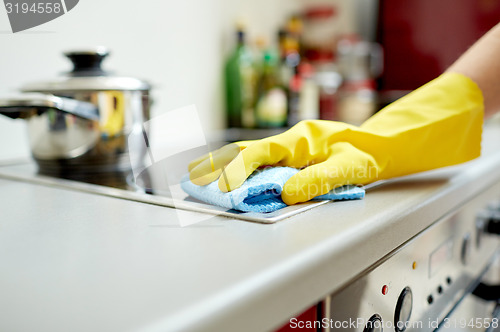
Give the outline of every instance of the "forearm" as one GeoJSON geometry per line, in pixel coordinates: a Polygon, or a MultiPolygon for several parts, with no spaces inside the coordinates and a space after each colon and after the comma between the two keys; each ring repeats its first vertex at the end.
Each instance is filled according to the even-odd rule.
{"type": "Polygon", "coordinates": [[[447,72],[454,72],[464,74],[473,80],[479,87],[483,93],[485,110],[485,116],[489,117],[500,110],[500,24],[494,27],[478,41],[451,66],[447,70],[447,72]]]}

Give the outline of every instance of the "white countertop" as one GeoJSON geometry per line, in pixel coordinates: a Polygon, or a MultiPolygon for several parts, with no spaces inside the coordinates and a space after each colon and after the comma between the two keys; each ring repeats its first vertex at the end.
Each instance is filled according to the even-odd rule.
{"type": "MultiPolygon", "coordinates": [[[[203,222],[186,227],[179,227],[174,209],[114,198],[0,178],[1,221],[0,228],[0,331],[265,331],[280,325],[291,317],[342,286],[362,271],[471,197],[500,179],[500,150],[462,166],[377,187],[368,192],[364,200],[328,203],[274,224],[259,224],[217,216],[203,222]]],[[[486,135],[486,142],[500,142],[498,126],[493,126],[486,135]]]]}

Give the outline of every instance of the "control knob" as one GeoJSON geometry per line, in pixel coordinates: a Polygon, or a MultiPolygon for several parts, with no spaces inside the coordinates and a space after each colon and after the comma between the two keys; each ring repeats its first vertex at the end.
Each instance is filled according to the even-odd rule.
{"type": "Polygon", "coordinates": [[[478,230],[482,227],[482,231],[487,233],[500,235],[500,210],[494,209],[488,206],[488,209],[483,210],[478,216],[476,223],[478,230]]]}
{"type": "Polygon", "coordinates": [[[398,299],[394,316],[394,326],[396,332],[401,332],[405,330],[408,322],[411,316],[413,302],[412,299],[412,292],[410,287],[405,287],[401,293],[398,299]]]}
{"type": "Polygon", "coordinates": [[[364,329],[363,332],[383,332],[383,328],[382,319],[380,315],[376,314],[372,315],[366,324],[364,329]]]}

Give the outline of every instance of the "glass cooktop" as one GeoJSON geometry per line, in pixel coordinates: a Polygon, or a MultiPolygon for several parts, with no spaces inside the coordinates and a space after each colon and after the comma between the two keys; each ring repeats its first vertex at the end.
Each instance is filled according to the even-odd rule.
{"type": "Polygon", "coordinates": [[[125,173],[87,174],[78,174],[73,172],[69,174],[60,173],[56,176],[44,174],[39,171],[35,162],[31,160],[0,161],[0,178],[33,183],[79,191],[99,195],[173,208],[184,211],[197,212],[211,216],[218,215],[243,220],[262,223],[273,223],[285,219],[329,202],[323,201],[309,202],[287,207],[277,211],[268,213],[240,212],[211,205],[195,199],[187,195],[180,187],[180,179],[186,171],[185,167],[177,167],[171,163],[167,167],[167,164],[157,163],[143,170],[137,174],[133,172],[125,173]]]}

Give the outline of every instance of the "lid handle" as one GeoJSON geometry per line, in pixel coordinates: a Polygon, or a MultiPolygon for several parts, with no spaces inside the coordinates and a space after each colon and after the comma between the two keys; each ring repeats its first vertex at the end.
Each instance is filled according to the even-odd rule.
{"type": "Polygon", "coordinates": [[[74,50],[63,53],[67,57],[72,61],[74,67],[70,75],[73,76],[101,76],[106,75],[106,72],[101,68],[101,64],[104,58],[110,54],[107,49],[103,47],[99,47],[92,49],[74,50]]]}

